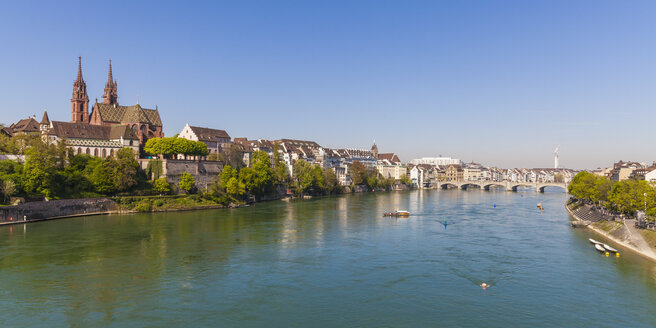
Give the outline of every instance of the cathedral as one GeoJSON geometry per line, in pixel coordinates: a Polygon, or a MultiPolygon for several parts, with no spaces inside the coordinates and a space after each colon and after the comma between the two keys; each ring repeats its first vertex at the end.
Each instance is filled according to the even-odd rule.
{"type": "Polygon", "coordinates": [[[50,121],[46,112],[39,124],[41,133],[51,142],[62,141],[77,154],[88,154],[93,156],[106,157],[111,156],[118,150],[124,147],[130,147],[140,154],[146,141],[151,138],[164,136],[162,129],[162,122],[157,107],[153,109],[142,108],[138,103],[132,106],[123,106],[118,104],[117,82],[113,79],[111,59],[109,63],[108,81],[105,85],[102,104],[96,100],[89,113],[89,99],[82,73],[81,57],[79,57],[77,77],[73,85],[71,122],[50,121]]]}

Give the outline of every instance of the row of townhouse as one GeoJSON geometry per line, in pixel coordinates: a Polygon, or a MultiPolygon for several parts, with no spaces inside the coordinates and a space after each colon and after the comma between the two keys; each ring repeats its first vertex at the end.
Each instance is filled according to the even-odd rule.
{"type": "Polygon", "coordinates": [[[476,182],[481,181],[500,181],[521,182],[538,183],[561,182],[567,182],[571,180],[576,172],[568,169],[552,169],[548,168],[528,169],[502,169],[494,167],[485,167],[477,163],[468,163],[463,165],[457,164],[453,164],[445,166],[426,164],[408,165],[411,181],[420,188],[431,188],[436,187],[439,182],[449,181],[458,182],[472,181],[476,182]]]}
{"type": "Polygon", "coordinates": [[[595,174],[606,177],[612,181],[620,181],[629,179],[644,180],[651,182],[656,182],[656,162],[654,162],[650,165],[644,163],[628,161],[627,162],[621,161],[614,163],[612,167],[599,168],[591,172],[595,174]]]}
{"type": "Polygon", "coordinates": [[[250,165],[249,157],[252,152],[259,150],[266,151],[271,158],[276,144],[281,159],[286,164],[289,174],[293,177],[293,166],[299,159],[318,165],[324,169],[331,169],[335,172],[337,179],[341,185],[351,185],[349,170],[350,166],[357,161],[370,169],[376,169],[383,177],[401,179],[402,175],[407,175],[407,170],[395,153],[379,153],[375,143],[370,150],[349,148],[335,149],[324,147],[313,141],[290,139],[280,139],[272,141],[259,139],[250,141],[246,138],[235,138],[234,142],[244,154],[244,161],[246,165],[250,165]]]}

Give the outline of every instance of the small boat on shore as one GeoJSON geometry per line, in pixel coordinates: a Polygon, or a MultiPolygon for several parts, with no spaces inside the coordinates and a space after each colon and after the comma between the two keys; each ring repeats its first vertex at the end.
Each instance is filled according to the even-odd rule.
{"type": "Polygon", "coordinates": [[[607,252],[606,251],[606,250],[603,245],[599,244],[595,244],[595,248],[599,251],[603,253],[607,252]]]}
{"type": "Polygon", "coordinates": [[[608,252],[618,253],[618,250],[614,248],[613,248],[606,244],[602,244],[602,246],[603,246],[605,250],[610,251],[608,252]]]}
{"type": "Polygon", "coordinates": [[[591,238],[587,239],[591,242],[589,243],[596,244],[602,244],[602,243],[591,238]]]}
{"type": "Polygon", "coordinates": [[[398,211],[390,212],[385,212],[383,216],[386,217],[409,217],[410,213],[408,211],[404,211],[396,210],[398,211]]]}

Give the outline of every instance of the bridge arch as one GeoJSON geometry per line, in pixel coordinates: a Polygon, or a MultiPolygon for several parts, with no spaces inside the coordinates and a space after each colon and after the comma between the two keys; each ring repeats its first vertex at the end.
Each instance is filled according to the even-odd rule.
{"type": "Polygon", "coordinates": [[[453,187],[457,189],[461,188],[460,187],[457,183],[451,182],[440,182],[438,185],[439,188],[442,189],[448,189],[450,185],[452,187],[453,187]]]}
{"type": "Polygon", "coordinates": [[[519,190],[517,189],[520,187],[528,187],[535,188],[536,186],[535,184],[527,183],[514,183],[509,185],[508,190],[511,190],[515,192],[519,190]]]}
{"type": "Polygon", "coordinates": [[[486,183],[482,185],[482,189],[488,191],[494,186],[501,187],[505,189],[506,189],[506,185],[501,183],[495,182],[491,182],[493,183],[486,183]]]}
{"type": "Polygon", "coordinates": [[[559,184],[545,184],[539,186],[538,189],[539,192],[543,193],[545,192],[545,188],[550,187],[554,187],[562,189],[566,194],[568,192],[567,185],[559,184]]]}
{"type": "Polygon", "coordinates": [[[483,189],[481,185],[479,183],[475,182],[464,182],[460,185],[460,189],[465,190],[467,190],[471,188],[471,187],[475,187],[478,189],[483,189]]]}

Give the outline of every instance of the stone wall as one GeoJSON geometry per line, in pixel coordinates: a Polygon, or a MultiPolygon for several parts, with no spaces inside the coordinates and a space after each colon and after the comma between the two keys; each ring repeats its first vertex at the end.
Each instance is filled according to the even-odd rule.
{"type": "Polygon", "coordinates": [[[30,202],[14,206],[8,206],[0,207],[0,222],[8,222],[23,221],[25,216],[27,220],[38,220],[58,217],[73,216],[94,213],[106,213],[118,210],[118,206],[115,202],[108,198],[89,198],[87,199],[72,199],[34,202],[30,202]]]}
{"type": "MultiPolygon", "coordinates": [[[[196,182],[196,185],[199,190],[205,190],[207,186],[223,169],[223,164],[218,161],[181,160],[172,160],[162,159],[162,174],[167,178],[169,182],[176,185],[179,183],[182,173],[187,172],[193,176],[196,182]]],[[[146,170],[150,160],[146,159],[139,160],[142,169],[146,170]]]]}

